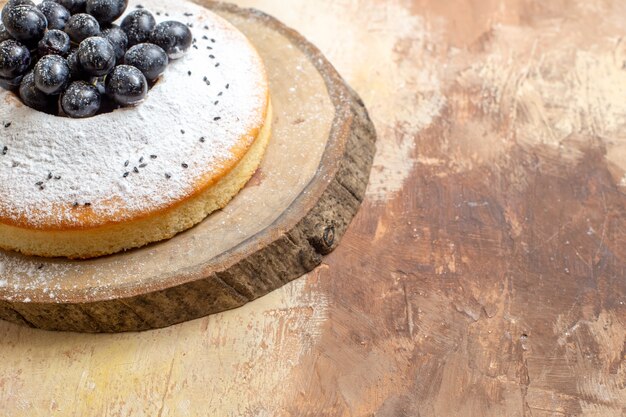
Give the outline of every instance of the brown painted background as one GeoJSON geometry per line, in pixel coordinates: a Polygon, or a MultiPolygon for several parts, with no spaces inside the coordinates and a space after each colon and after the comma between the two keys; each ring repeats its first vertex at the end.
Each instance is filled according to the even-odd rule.
{"type": "Polygon", "coordinates": [[[626,58],[626,3],[619,0],[318,0],[245,0],[237,3],[257,7],[280,18],[317,44],[365,100],[379,131],[379,147],[367,200],[340,247],[313,273],[244,308],[158,331],[121,335],[70,335],[43,332],[0,323],[0,411],[8,416],[379,416],[625,416],[626,408],[626,58]]]}

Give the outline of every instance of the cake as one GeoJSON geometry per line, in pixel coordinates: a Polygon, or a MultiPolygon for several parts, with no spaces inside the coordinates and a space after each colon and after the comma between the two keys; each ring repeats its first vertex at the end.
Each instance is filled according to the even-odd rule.
{"type": "Polygon", "coordinates": [[[229,23],[201,6],[185,1],[148,0],[129,3],[127,13],[140,8],[150,10],[156,18],[176,19],[189,27],[194,38],[193,45],[182,58],[172,60],[140,105],[118,108],[86,118],[70,118],[42,112],[29,107],[12,91],[0,89],[0,248],[37,256],[82,259],[117,253],[167,239],[196,225],[213,212],[224,207],[244,186],[258,168],[270,139],[272,114],[267,77],[262,60],[247,38],[229,23]]]}

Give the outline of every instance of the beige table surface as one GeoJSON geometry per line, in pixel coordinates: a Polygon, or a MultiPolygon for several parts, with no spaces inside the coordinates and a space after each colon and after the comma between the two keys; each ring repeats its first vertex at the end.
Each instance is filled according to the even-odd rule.
{"type": "Polygon", "coordinates": [[[338,250],[311,274],[244,308],[161,330],[139,334],[91,335],[48,333],[0,322],[0,417],[9,416],[243,416],[422,416],[624,416],[626,412],[626,47],[626,2],[615,0],[244,0],[237,3],[262,9],[296,28],[321,48],[367,103],[381,138],[366,202],[338,250]]]}

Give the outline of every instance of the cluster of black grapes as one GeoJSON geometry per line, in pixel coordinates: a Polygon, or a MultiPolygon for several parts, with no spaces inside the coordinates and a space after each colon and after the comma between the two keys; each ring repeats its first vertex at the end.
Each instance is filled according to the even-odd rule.
{"type": "Polygon", "coordinates": [[[145,99],[150,85],[162,75],[170,61],[180,58],[189,50],[193,39],[189,27],[181,22],[167,21],[157,24],[153,15],[144,8],[138,8],[126,15],[119,26],[112,23],[122,16],[128,5],[128,0],[46,0],[36,6],[31,0],[10,0],[2,10],[0,28],[0,87],[16,91],[27,106],[40,111],[76,118],[91,117],[105,108],[136,105],[145,99]]]}

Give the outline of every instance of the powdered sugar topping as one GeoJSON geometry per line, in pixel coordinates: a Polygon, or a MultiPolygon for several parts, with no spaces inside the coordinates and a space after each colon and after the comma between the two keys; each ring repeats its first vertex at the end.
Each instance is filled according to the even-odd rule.
{"type": "MultiPolygon", "coordinates": [[[[43,228],[60,223],[78,225],[85,221],[85,211],[93,212],[98,219],[118,219],[131,218],[140,213],[165,207],[187,196],[197,188],[198,182],[220,172],[233,158],[233,149],[238,146],[249,146],[255,137],[244,137],[263,123],[267,86],[262,62],[245,37],[224,20],[198,5],[187,2],[172,3],[165,0],[151,0],[141,3],[156,16],[157,21],[176,20],[189,24],[195,39],[194,45],[185,57],[170,64],[161,80],[151,89],[145,102],[138,107],[121,109],[87,119],[73,119],[57,117],[38,112],[21,104],[13,94],[2,90],[0,94],[0,214],[17,222],[27,222],[30,226],[43,228]]],[[[137,3],[131,0],[128,11],[133,10],[137,3]]]]}

